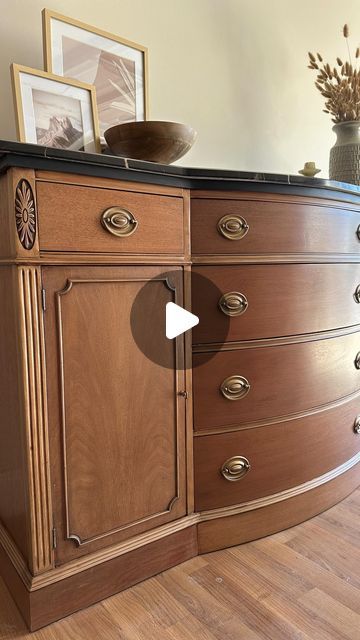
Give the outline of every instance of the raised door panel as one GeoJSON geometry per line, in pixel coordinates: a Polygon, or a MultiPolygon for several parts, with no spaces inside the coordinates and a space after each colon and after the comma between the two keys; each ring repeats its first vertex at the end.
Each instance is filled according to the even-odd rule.
{"type": "Polygon", "coordinates": [[[192,311],[200,317],[200,322],[193,330],[193,341],[195,343],[220,342],[227,331],[226,341],[235,341],[319,332],[360,324],[360,264],[306,264],[298,265],[243,265],[194,267],[192,285],[192,311]]]}
{"type": "Polygon", "coordinates": [[[196,430],[210,430],[230,426],[237,426],[255,423],[279,417],[288,416],[327,404],[358,391],[360,387],[360,372],[355,365],[360,348],[360,332],[355,332],[344,336],[306,342],[262,347],[251,347],[228,351],[219,351],[210,361],[207,353],[196,353],[193,358],[194,368],[194,424],[196,430]]]}
{"type": "Polygon", "coordinates": [[[47,301],[46,322],[47,361],[49,380],[49,410],[55,518],[58,541],[56,556],[58,564],[106,545],[113,544],[186,514],[185,443],[185,401],[178,393],[184,388],[183,353],[183,339],[168,341],[163,330],[166,303],[172,300],[182,305],[182,269],[172,269],[170,279],[161,275],[158,268],[78,268],[44,268],[44,283],[47,301]],[[143,309],[133,320],[148,338],[148,344],[156,343],[156,348],[166,355],[168,367],[156,364],[139,349],[133,338],[130,319],[133,302],[146,283],[146,290],[142,297],[143,309]]]}

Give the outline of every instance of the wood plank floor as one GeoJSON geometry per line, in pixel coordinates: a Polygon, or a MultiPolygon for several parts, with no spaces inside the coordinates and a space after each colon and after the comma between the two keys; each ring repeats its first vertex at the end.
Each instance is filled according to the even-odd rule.
{"type": "Polygon", "coordinates": [[[196,558],[88,609],[32,634],[28,634],[17,610],[3,584],[0,580],[0,640],[18,639],[49,640],[220,640],[360,640],[360,489],[343,502],[320,516],[282,533],[248,544],[196,558]]]}

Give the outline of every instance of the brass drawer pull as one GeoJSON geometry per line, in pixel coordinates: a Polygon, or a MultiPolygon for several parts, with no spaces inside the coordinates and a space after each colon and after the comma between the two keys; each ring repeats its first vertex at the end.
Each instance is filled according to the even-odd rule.
{"type": "Polygon", "coordinates": [[[355,364],[356,369],[360,370],[360,352],[358,352],[355,358],[354,364],[355,364]]]}
{"type": "Polygon", "coordinates": [[[360,435],[360,416],[357,416],[354,423],[354,431],[355,433],[360,435]]]}
{"type": "Polygon", "coordinates": [[[101,217],[101,223],[104,228],[112,234],[119,237],[128,237],[134,233],[138,226],[138,221],[132,213],[126,209],[118,207],[111,207],[104,211],[101,217]]]}
{"type": "Polygon", "coordinates": [[[219,301],[218,305],[220,309],[225,315],[232,316],[236,316],[240,315],[245,312],[248,306],[248,302],[246,297],[244,294],[237,292],[229,292],[222,295],[219,301]]]}
{"type": "Polygon", "coordinates": [[[354,293],[354,298],[357,303],[360,303],[360,285],[358,285],[354,293]]]}
{"type": "Polygon", "coordinates": [[[222,475],[226,480],[231,481],[237,481],[241,479],[250,471],[251,467],[249,460],[243,456],[233,456],[224,462],[220,470],[222,475]]]}
{"type": "Polygon", "coordinates": [[[246,396],[250,389],[250,384],[247,379],[241,376],[237,375],[233,375],[225,379],[220,386],[220,390],[222,394],[226,399],[231,400],[240,400],[246,396]]]}
{"type": "Polygon", "coordinates": [[[244,237],[247,233],[249,229],[249,225],[243,217],[236,215],[225,215],[218,221],[217,228],[220,234],[226,238],[230,240],[238,240],[244,237]]]}

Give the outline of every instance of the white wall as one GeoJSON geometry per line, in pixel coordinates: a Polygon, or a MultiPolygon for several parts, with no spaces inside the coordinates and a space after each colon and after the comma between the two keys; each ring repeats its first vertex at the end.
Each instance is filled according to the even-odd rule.
{"type": "Polygon", "coordinates": [[[327,175],[328,154],[334,138],[329,117],[322,112],[322,100],[313,86],[313,73],[307,69],[307,50],[318,50],[334,60],[337,55],[345,57],[346,51],[341,29],[347,21],[353,34],[352,44],[355,49],[360,40],[360,0],[347,0],[341,3],[335,0],[184,0],[0,0],[0,139],[16,139],[9,69],[11,61],[42,69],[41,8],[48,1],[47,7],[145,45],[149,47],[150,118],[182,121],[193,125],[198,131],[198,140],[192,151],[183,159],[182,164],[289,173],[296,173],[306,160],[314,160],[323,171],[319,177],[327,175]]]}

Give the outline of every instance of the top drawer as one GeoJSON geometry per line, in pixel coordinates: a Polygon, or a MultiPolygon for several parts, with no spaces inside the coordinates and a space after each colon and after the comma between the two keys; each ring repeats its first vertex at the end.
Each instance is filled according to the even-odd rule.
{"type": "Polygon", "coordinates": [[[298,203],[247,200],[195,198],[191,202],[192,238],[192,250],[194,254],[233,254],[320,253],[360,253],[360,241],[358,235],[358,227],[360,223],[360,214],[354,210],[337,208],[328,204],[324,205],[298,203]]]}
{"type": "Polygon", "coordinates": [[[141,193],[131,191],[42,182],[37,182],[37,191],[40,249],[47,251],[92,252],[135,254],[168,254],[183,255],[185,250],[184,235],[184,207],[182,198],[164,195],[141,193]]]}

